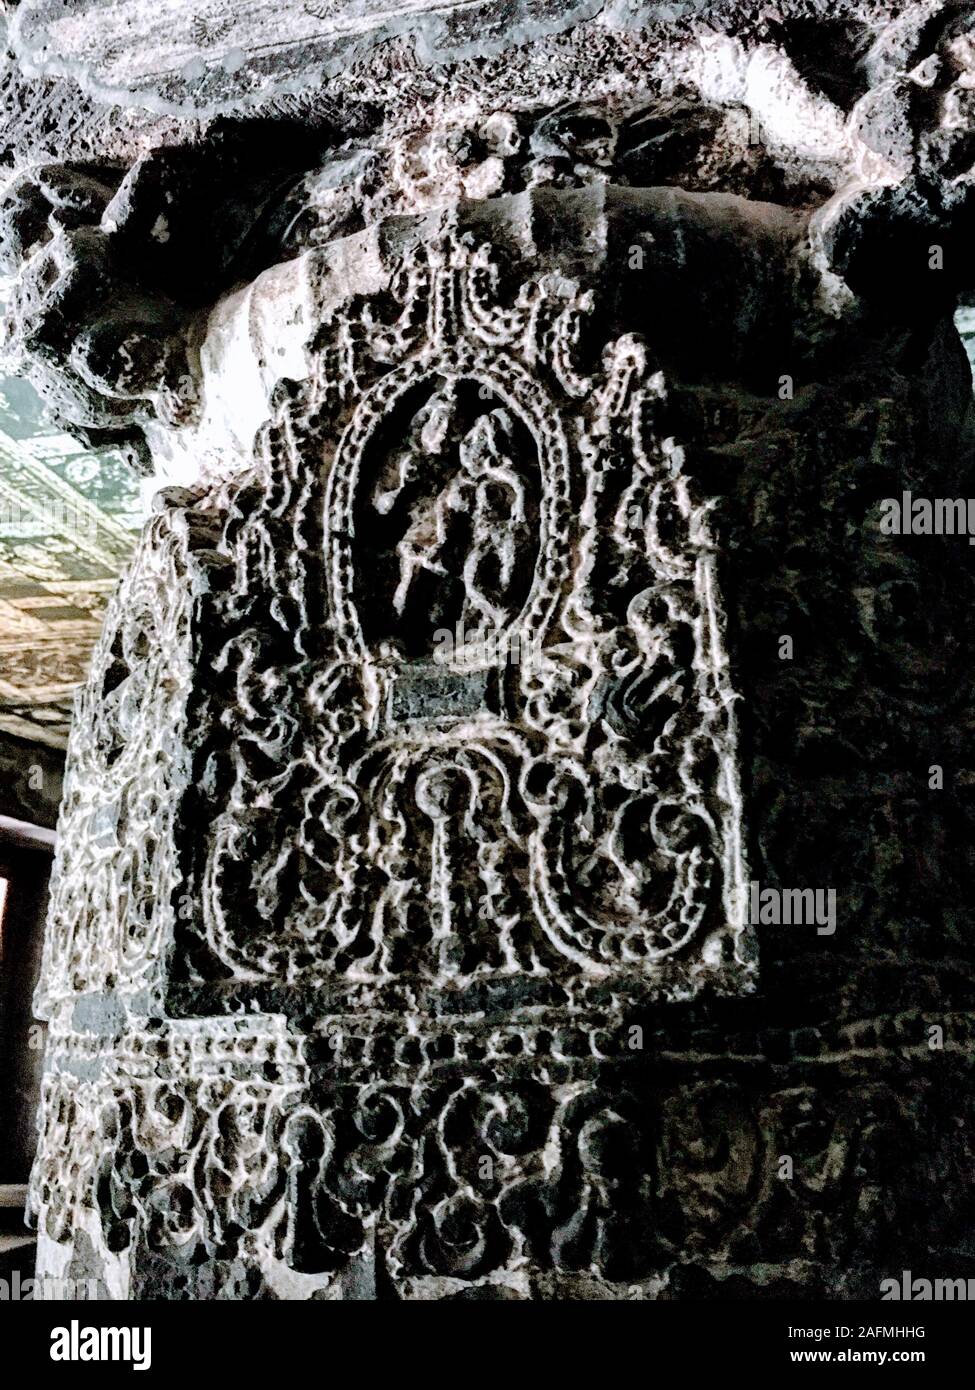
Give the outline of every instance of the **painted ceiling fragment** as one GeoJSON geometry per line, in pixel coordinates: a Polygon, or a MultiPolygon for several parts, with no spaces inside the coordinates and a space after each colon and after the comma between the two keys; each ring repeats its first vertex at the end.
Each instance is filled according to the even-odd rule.
{"type": "Polygon", "coordinates": [[[120,455],[113,451],[91,452],[46,420],[44,404],[27,383],[12,377],[0,377],[0,730],[56,746],[65,746],[74,691],[85,675],[93,646],[100,630],[105,605],[131,552],[143,518],[138,482],[120,455]]]}

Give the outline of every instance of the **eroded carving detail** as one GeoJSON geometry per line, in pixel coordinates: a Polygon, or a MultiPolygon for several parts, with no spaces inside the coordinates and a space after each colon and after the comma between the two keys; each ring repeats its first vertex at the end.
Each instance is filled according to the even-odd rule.
{"type": "Polygon", "coordinates": [[[610,1282],[649,1274],[653,1248],[637,1249],[652,1199],[656,1127],[647,1106],[612,1078],[639,1065],[628,1031],[635,1012],[655,999],[748,989],[752,968],[744,923],[733,695],[727,674],[707,499],[697,497],[659,420],[665,385],[640,337],[621,332],[600,351],[594,294],[554,271],[526,280],[510,257],[451,226],[406,248],[376,288],[323,319],[308,381],[282,385],[249,475],[204,496],[168,494],[114,603],[78,713],[43,991],[54,1038],[33,1196],[52,1268],[80,1224],[115,1257],[117,1288],[136,1292],[147,1261],[164,1261],[176,1297],[212,1265],[225,1295],[333,1296],[386,1279],[408,1297],[445,1296],[475,1282],[523,1294],[544,1271],[593,1271],[610,1282]]]}
{"type": "Polygon", "coordinates": [[[402,37],[302,94],[279,48],[215,70],[221,23],[190,26],[206,60],[162,81],[163,101],[181,101],[185,78],[214,103],[265,93],[238,128],[93,107],[76,86],[7,80],[4,109],[15,169],[3,210],[15,350],[62,420],[212,490],[169,499],[120,595],[80,709],[44,990],[52,1041],[34,1198],[48,1274],[100,1260],[109,1292],[138,1297],[876,1297],[881,1272],[968,1273],[972,1026],[967,615],[971,577],[962,552],[889,545],[872,524],[871,498],[970,476],[970,375],[949,317],[959,287],[970,301],[972,41],[960,7],[785,4],[656,21],[642,33],[598,18],[484,58],[420,67],[402,37]],[[715,1002],[701,986],[748,987],[748,938],[727,906],[739,867],[734,725],[714,576],[717,539],[740,708],[752,875],[771,884],[835,884],[843,911],[835,938],[764,930],[763,993],[715,1002]],[[923,772],[933,762],[949,776],[929,797],[923,772]],[[774,656],[781,632],[796,637],[796,661],[774,656]],[[250,439],[272,412],[250,474],[250,439]]]}
{"type": "MultiPolygon", "coordinates": [[[[796,1061],[801,1079],[786,1088],[754,1070],[754,1057],[725,1051],[723,1077],[696,1080],[688,1060],[653,1082],[624,1046],[597,1068],[580,1056],[517,1057],[507,1048],[453,1058],[437,1048],[321,1067],[312,1046],[269,1019],[187,1021],[136,1031],[112,1041],[68,1033],[56,1039],[60,1071],[45,1083],[45,1127],[33,1186],[47,1258],[87,1229],[111,1261],[133,1264],[119,1290],[136,1296],[149,1284],[169,1297],[371,1297],[394,1288],[399,1297],[678,1297],[708,1284],[707,1265],[735,1291],[735,1266],[747,1261],[754,1230],[768,1227],[794,1275],[818,1280],[820,1267],[884,1259],[887,1210],[908,1200],[921,1162],[911,1141],[917,1113],[937,1115],[941,1086],[916,1015],[903,1017],[894,1029],[901,1062],[910,1052],[919,1067],[911,1098],[897,1094],[895,1054],[882,1044],[849,1054],[846,1080],[825,1091],[817,1081],[839,1035],[796,1061]],[[781,1153],[796,1155],[795,1181],[783,1184],[777,1169],[781,1153]],[[854,1224],[850,1215],[866,1201],[872,1214],[854,1224]],[[106,1070],[92,1077],[99,1051],[106,1070]],[[865,1190],[863,1172],[878,1175],[865,1190]]],[[[963,1137],[945,1134],[944,1161],[959,1183],[967,1169],[963,1137]]],[[[971,1020],[957,1018],[959,1057],[971,1046],[971,1020]]]]}
{"type": "Polygon", "coordinates": [[[368,300],[322,326],[316,369],[307,383],[283,394],[261,444],[260,495],[237,504],[223,544],[238,570],[219,617],[226,633],[217,668],[232,680],[242,713],[232,737],[206,740],[208,774],[229,789],[207,841],[187,844],[189,891],[202,913],[192,926],[213,964],[196,964],[200,976],[243,980],[468,983],[483,976],[629,973],[652,980],[661,963],[691,946],[694,962],[672,986],[680,994],[727,969],[733,988],[746,976],[732,693],[727,675],[706,502],[693,498],[675,441],[658,437],[653,420],[664,389],[641,340],[619,336],[587,372],[582,342],[593,299],[553,273],[505,295],[499,267],[486,246],[453,234],[409,252],[383,301],[368,300]],[[290,553],[272,542],[279,527],[304,540],[290,553]]]}

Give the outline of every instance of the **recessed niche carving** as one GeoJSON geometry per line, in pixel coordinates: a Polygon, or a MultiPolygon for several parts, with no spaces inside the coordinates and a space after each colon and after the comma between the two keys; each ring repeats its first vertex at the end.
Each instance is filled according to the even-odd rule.
{"type": "Polygon", "coordinates": [[[518,413],[491,403],[490,390],[474,380],[438,378],[417,387],[395,404],[363,451],[355,510],[356,598],[365,639],[375,654],[398,653],[413,661],[447,651],[442,635],[449,631],[453,645],[501,645],[502,634],[517,618],[528,599],[537,559],[540,485],[536,443],[518,413]]]}
{"type": "Polygon", "coordinates": [[[407,983],[466,991],[483,979],[619,979],[667,992],[665,962],[681,953],[695,964],[674,966],[685,990],[713,974],[739,984],[747,977],[732,691],[728,681],[707,497],[694,497],[677,444],[658,433],[665,385],[643,340],[623,332],[594,357],[581,348],[594,297],[562,274],[522,277],[485,243],[451,229],[410,246],[391,267],[385,294],[355,296],[321,325],[309,380],[284,389],[258,445],[261,485],[242,488],[218,548],[235,562],[235,580],[206,620],[220,684],[197,735],[208,762],[198,778],[227,788],[204,833],[182,838],[190,911],[178,928],[172,971],[245,992],[262,982],[299,989],[315,982],[347,997],[366,982],[391,1009],[407,983]]]}

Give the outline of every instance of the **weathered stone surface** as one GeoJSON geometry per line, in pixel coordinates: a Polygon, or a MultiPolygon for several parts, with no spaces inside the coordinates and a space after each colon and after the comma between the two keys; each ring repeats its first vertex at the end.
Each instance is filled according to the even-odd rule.
{"type": "Polygon", "coordinates": [[[52,1036],[33,1195],[43,1271],[85,1268],[114,1297],[334,1298],[874,1296],[887,1273],[969,1273],[972,1037],[969,554],[963,537],[884,536],[877,521],[883,497],[961,495],[972,463],[972,379],[952,313],[972,274],[960,252],[970,219],[970,17],[957,7],[859,5],[654,9],[633,29],[595,21],[456,64],[405,61],[406,39],[349,66],[319,99],[269,96],[250,121],[204,122],[124,167],[21,171],[5,215],[20,279],[11,339],[67,419],[126,438],[166,487],[108,619],[72,734],[40,1002],[52,1036]],[[747,882],[836,891],[835,932],[750,922],[747,882]],[[274,153],[273,131],[285,110],[305,141],[274,153]]]}
{"type": "Polygon", "coordinates": [[[109,9],[87,0],[65,5],[62,0],[27,0],[16,9],[11,37],[21,68],[37,76],[53,74],[75,76],[83,86],[111,99],[123,90],[150,107],[196,112],[218,110],[280,92],[303,93],[318,86],[390,39],[405,35],[415,42],[422,59],[441,59],[499,51],[538,35],[561,30],[603,8],[599,0],[533,0],[500,6],[490,0],[449,0],[433,8],[422,3],[392,3],[388,0],[316,0],[316,4],[291,0],[271,6],[252,6],[244,12],[219,0],[189,8],[175,0],[150,6],[141,0],[117,0],[109,9]]]}

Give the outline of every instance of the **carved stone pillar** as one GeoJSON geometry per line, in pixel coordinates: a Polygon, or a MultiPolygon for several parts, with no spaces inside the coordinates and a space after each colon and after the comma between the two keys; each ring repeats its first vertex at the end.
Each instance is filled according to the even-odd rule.
{"type": "MultiPolygon", "coordinates": [[[[793,1291],[866,1296],[965,1218],[966,1092],[953,1087],[974,1031],[964,876],[969,818],[962,781],[928,795],[928,764],[958,764],[972,663],[958,648],[971,584],[962,550],[895,547],[875,523],[881,497],[963,475],[970,452],[971,372],[950,317],[960,272],[930,280],[928,244],[938,234],[950,260],[965,208],[909,201],[905,158],[850,115],[860,97],[818,90],[800,31],[737,33],[723,38],[755,70],[779,54],[779,97],[806,93],[794,131],[827,133],[818,154],[781,136],[753,149],[745,79],[736,103],[705,70],[718,40],[672,28],[610,31],[588,80],[579,57],[596,33],[589,22],[511,50],[507,77],[483,58],[479,96],[435,67],[439,120],[417,115],[402,92],[383,131],[354,136],[349,107],[290,153],[221,127],[118,167],[25,170],[7,196],[20,360],[78,430],[124,442],[163,488],[108,619],[75,713],[40,1000],[51,1034],[34,1192],[42,1274],[99,1280],[107,1296],[129,1298],[647,1298],[793,1291]],[[756,923],[749,882],[836,893],[834,930],[756,923]],[[559,94],[526,96],[537,61],[574,53],[559,94]],[[698,83],[696,100],[663,89],[667,53],[698,83]],[[881,256],[902,267],[897,303],[875,274],[881,256]],[[204,268],[179,284],[195,229],[204,268]],[[928,1048],[931,1023],[948,1028],[948,1053],[928,1048]],[[634,53],[659,64],[645,81],[629,71],[634,53]],[[940,1138],[911,1151],[919,1125],[940,1138]]],[[[960,27],[911,42],[960,59],[960,27]]]]}

